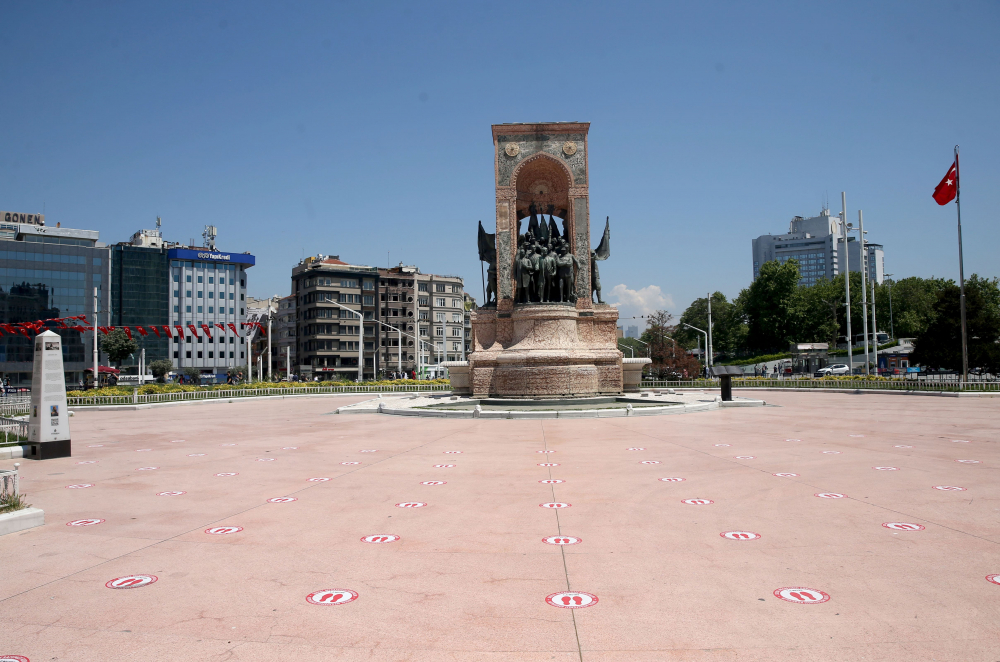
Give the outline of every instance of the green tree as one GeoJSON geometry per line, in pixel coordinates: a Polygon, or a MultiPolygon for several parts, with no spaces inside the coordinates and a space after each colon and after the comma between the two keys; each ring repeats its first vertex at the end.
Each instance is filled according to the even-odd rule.
{"type": "Polygon", "coordinates": [[[193,367],[188,367],[183,369],[183,374],[187,377],[196,385],[200,384],[200,379],[201,373],[200,369],[193,367]]]}
{"type": "MultiPolygon", "coordinates": [[[[997,279],[984,279],[974,273],[966,283],[966,310],[969,369],[979,368],[995,374],[1000,371],[1000,292],[997,279]]],[[[938,293],[933,309],[933,318],[924,332],[916,337],[914,351],[911,357],[912,362],[929,368],[960,371],[962,367],[960,301],[960,287],[949,281],[938,293]]]]}
{"type": "Polygon", "coordinates": [[[647,327],[642,335],[641,340],[649,345],[649,356],[652,361],[648,372],[655,377],[666,379],[677,376],[683,376],[686,372],[688,377],[696,377],[700,371],[700,364],[696,359],[689,355],[683,345],[676,341],[677,327],[670,324],[673,318],[671,314],[663,309],[651,315],[647,322],[647,327]]]}
{"type": "Polygon", "coordinates": [[[897,281],[887,280],[881,285],[876,286],[876,317],[879,328],[887,332],[893,331],[896,338],[917,338],[926,331],[936,315],[935,308],[939,294],[949,284],[954,285],[953,281],[940,278],[931,278],[909,277],[897,281]],[[890,314],[890,294],[891,296],[891,317],[890,314]]]}
{"type": "Polygon", "coordinates": [[[799,266],[795,259],[782,264],[773,260],[762,265],[758,277],[742,291],[735,302],[747,327],[746,346],[748,350],[756,352],[767,352],[786,351],[790,342],[796,340],[795,312],[798,304],[797,295],[799,276],[799,266]]]}
{"type": "MultiPolygon", "coordinates": [[[[727,299],[722,292],[716,292],[711,295],[712,313],[712,343],[714,352],[732,356],[741,351],[745,343],[747,329],[737,307],[727,299]]],[[[708,331],[708,297],[695,299],[681,315],[675,338],[687,348],[695,348],[704,337],[701,333],[685,326],[687,324],[708,331]]]]}
{"type": "Polygon", "coordinates": [[[101,339],[100,348],[107,355],[109,360],[120,368],[121,362],[129,356],[137,351],[138,347],[136,342],[128,337],[122,329],[114,329],[101,339]]]}
{"type": "Polygon", "coordinates": [[[149,368],[156,380],[161,383],[165,381],[165,375],[173,369],[173,365],[171,361],[166,359],[161,359],[152,362],[149,364],[149,368]]]}

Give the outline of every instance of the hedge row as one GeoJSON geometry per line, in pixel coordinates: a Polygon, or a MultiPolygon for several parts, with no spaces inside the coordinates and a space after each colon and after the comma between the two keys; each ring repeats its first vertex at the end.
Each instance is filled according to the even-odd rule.
{"type": "MultiPolygon", "coordinates": [[[[260,390],[272,388],[299,389],[333,386],[341,386],[345,387],[358,386],[357,382],[343,381],[309,382],[273,382],[261,381],[248,384],[221,384],[202,386],[168,383],[162,384],[156,383],[139,386],[139,395],[187,392],[233,390],[231,391],[260,390]]],[[[67,397],[119,396],[132,394],[135,388],[131,386],[117,386],[83,391],[69,391],[67,397]]],[[[382,380],[361,382],[360,386],[372,387],[393,386],[425,386],[431,384],[450,384],[450,380],[445,379],[425,380],[406,380],[382,380]]]]}

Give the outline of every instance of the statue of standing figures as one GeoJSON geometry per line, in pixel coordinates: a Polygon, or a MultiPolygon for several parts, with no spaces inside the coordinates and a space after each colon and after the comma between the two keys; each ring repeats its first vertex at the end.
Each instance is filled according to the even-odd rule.
{"type": "Polygon", "coordinates": [[[601,286],[597,262],[605,260],[610,257],[610,240],[609,217],[606,217],[606,225],[602,239],[596,251],[591,250],[591,289],[592,295],[596,291],[597,303],[602,304],[604,303],[601,297],[601,286]]]}

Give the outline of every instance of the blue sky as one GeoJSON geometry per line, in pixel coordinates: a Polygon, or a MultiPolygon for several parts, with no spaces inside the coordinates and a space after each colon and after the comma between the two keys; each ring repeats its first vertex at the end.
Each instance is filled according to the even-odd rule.
{"type": "Polygon", "coordinates": [[[254,295],[288,294],[290,270],[302,256],[325,252],[362,265],[418,264],[423,271],[463,275],[469,291],[481,297],[480,268],[476,258],[476,221],[493,222],[492,122],[590,121],[591,217],[612,217],[612,258],[601,265],[606,298],[629,316],[664,307],[678,315],[692,299],[714,289],[733,297],[751,281],[751,238],[786,231],[791,216],[817,214],[827,198],[836,213],[845,189],[851,219],[863,208],[870,240],[886,245],[886,269],[898,276],[958,276],[954,205],[939,208],[929,195],[950,164],[953,145],[961,143],[966,272],[1000,276],[1000,41],[1000,4],[993,2],[772,3],[479,3],[34,2],[1,5],[4,42],[0,64],[0,209],[45,214],[50,224],[101,230],[102,241],[118,242],[162,216],[166,238],[186,242],[210,223],[219,227],[219,248],[256,254],[249,288],[254,295]]]}

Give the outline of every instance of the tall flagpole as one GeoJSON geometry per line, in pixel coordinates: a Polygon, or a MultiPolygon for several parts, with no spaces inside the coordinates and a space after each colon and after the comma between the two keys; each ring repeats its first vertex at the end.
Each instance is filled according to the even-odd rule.
{"type": "Polygon", "coordinates": [[[966,315],[966,302],[964,284],[964,266],[961,223],[960,204],[960,183],[959,160],[959,147],[957,144],[954,151],[955,155],[956,185],[956,198],[958,238],[960,265],[960,307],[961,325],[963,381],[968,381],[968,357],[967,338],[966,315]]]}

